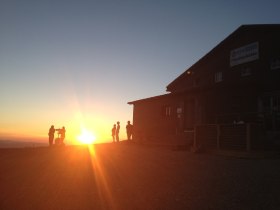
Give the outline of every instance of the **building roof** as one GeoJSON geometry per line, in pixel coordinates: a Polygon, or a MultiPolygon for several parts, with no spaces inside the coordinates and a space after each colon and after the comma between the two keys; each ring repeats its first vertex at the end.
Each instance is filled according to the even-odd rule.
{"type": "Polygon", "coordinates": [[[169,93],[167,94],[165,94],[151,97],[137,100],[129,102],[127,103],[130,105],[134,105],[132,104],[138,103],[150,101],[152,101],[163,98],[164,97],[169,97],[172,95],[169,93]]]}
{"type": "Polygon", "coordinates": [[[196,71],[202,65],[209,60],[209,57],[211,57],[221,48],[232,40],[235,39],[245,32],[250,32],[253,34],[258,32],[265,33],[271,31],[280,31],[280,24],[255,24],[253,25],[242,25],[222,41],[215,47],[204,56],[200,59],[194,64],[169,84],[167,85],[166,90],[172,92],[172,89],[179,83],[187,77],[192,73],[196,71]]]}

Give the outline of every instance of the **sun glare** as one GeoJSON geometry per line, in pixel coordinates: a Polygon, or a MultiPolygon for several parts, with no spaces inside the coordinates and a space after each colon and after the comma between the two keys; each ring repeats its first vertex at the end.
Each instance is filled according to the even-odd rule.
{"type": "Polygon", "coordinates": [[[81,134],[76,138],[78,139],[80,143],[85,144],[93,144],[95,142],[96,138],[94,134],[90,131],[89,131],[86,129],[82,129],[81,134]]]}

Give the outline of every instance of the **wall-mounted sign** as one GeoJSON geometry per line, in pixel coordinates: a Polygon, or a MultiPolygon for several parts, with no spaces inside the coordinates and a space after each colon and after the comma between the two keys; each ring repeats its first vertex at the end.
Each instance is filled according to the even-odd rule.
{"type": "Polygon", "coordinates": [[[254,42],[254,43],[249,44],[239,48],[230,51],[230,65],[231,67],[237,65],[244,63],[245,63],[259,59],[259,44],[258,42],[254,42]]]}

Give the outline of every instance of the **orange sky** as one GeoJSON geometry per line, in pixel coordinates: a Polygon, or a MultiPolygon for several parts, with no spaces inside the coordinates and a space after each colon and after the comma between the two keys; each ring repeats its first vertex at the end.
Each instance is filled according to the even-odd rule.
{"type": "Polygon", "coordinates": [[[91,132],[96,138],[96,143],[111,141],[111,129],[118,119],[121,121],[120,139],[125,140],[126,138],[125,127],[127,119],[132,121],[131,117],[132,115],[132,106],[125,104],[124,105],[130,108],[131,112],[127,113],[123,112],[115,112],[106,105],[101,106],[101,104],[93,110],[87,110],[87,112],[81,112],[78,107],[74,105],[64,108],[52,109],[49,111],[40,111],[40,108],[33,110],[25,109],[19,110],[12,115],[8,112],[1,116],[5,123],[1,123],[0,132],[0,138],[3,139],[28,140],[44,142],[48,142],[48,130],[52,124],[57,128],[66,127],[66,141],[69,144],[77,144],[77,136],[81,134],[82,129],[85,129],[91,132]],[[116,119],[114,122],[111,118],[116,119]]]}

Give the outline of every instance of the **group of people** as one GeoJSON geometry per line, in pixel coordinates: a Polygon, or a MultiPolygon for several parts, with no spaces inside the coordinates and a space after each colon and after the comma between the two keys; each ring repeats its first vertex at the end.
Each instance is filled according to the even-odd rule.
{"type": "MultiPolygon", "coordinates": [[[[119,135],[120,127],[120,123],[118,120],[117,124],[114,124],[112,129],[112,133],[113,143],[117,142],[118,144],[119,140],[119,135]]],[[[129,122],[131,121],[128,121],[126,126],[127,140],[132,140],[133,130],[133,125],[129,122]]]]}
{"type": "MultiPolygon", "coordinates": [[[[64,145],[64,142],[66,130],[64,126],[62,128],[56,129],[55,130],[54,125],[52,125],[49,129],[48,135],[49,137],[49,146],[51,146],[55,143],[57,145],[64,145]],[[58,137],[54,140],[55,133],[57,130],[58,137]]],[[[112,132],[112,136],[114,144],[116,141],[118,144],[119,140],[120,124],[119,120],[117,123],[113,125],[112,132]]],[[[128,121],[126,126],[127,140],[132,140],[133,130],[133,125],[128,121]]]]}
{"type": "Polygon", "coordinates": [[[55,130],[54,125],[52,125],[49,130],[48,137],[49,135],[49,146],[51,146],[55,143],[57,146],[58,145],[64,145],[64,142],[66,130],[64,126],[62,128],[56,129],[55,130]],[[56,131],[57,131],[58,136],[55,140],[55,141],[54,143],[54,136],[56,131]]]}

